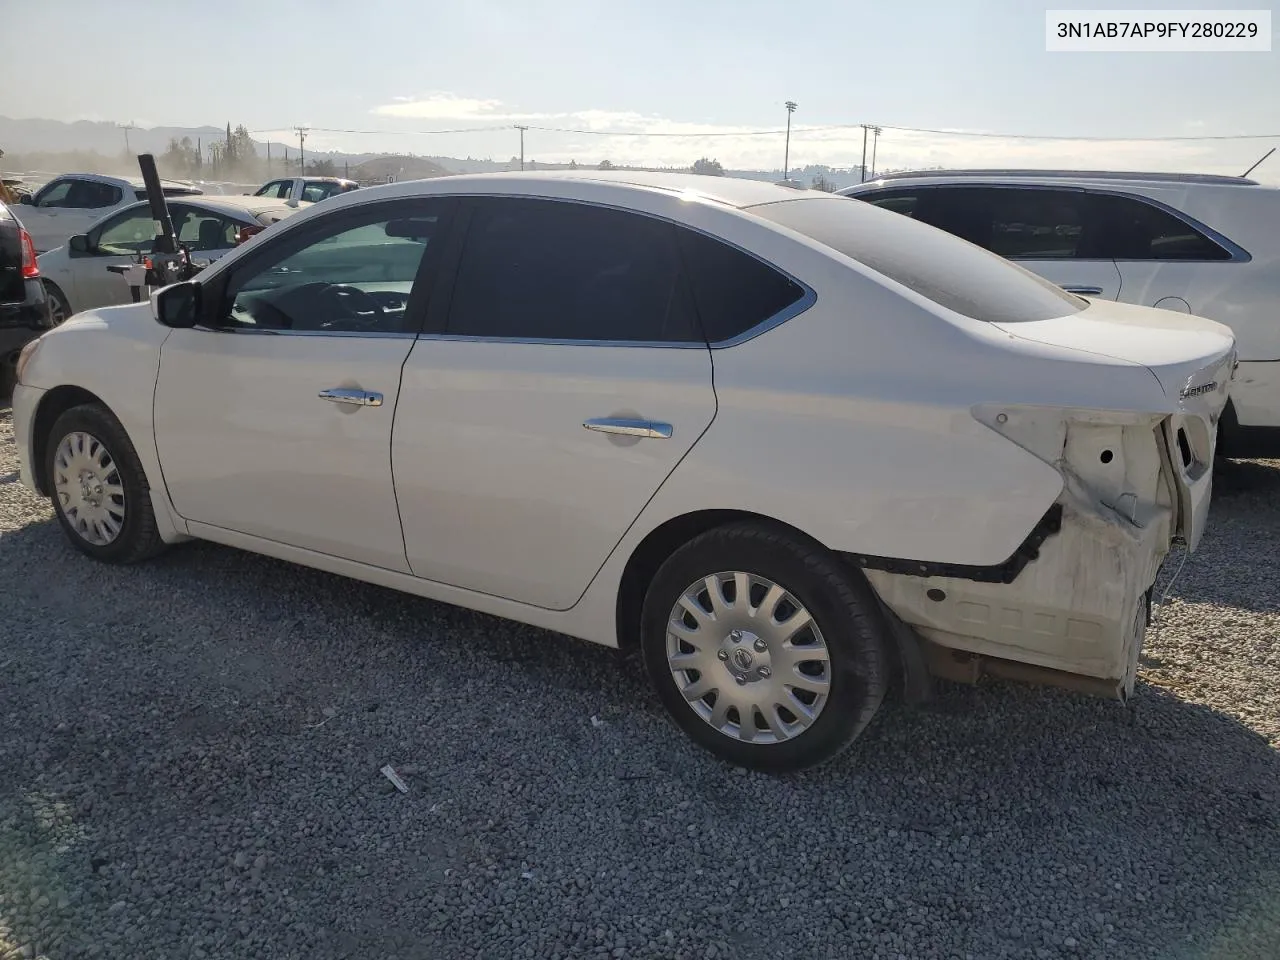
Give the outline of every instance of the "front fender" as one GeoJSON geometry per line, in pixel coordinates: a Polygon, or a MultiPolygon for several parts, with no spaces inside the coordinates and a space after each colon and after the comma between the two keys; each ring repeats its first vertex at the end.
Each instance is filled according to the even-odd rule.
{"type": "MultiPolygon", "coordinates": [[[[184,538],[187,527],[174,511],[165,486],[154,437],[153,406],[161,346],[170,331],[156,322],[147,303],[87,311],[45,334],[23,371],[22,385],[41,392],[30,414],[28,433],[31,458],[40,446],[39,431],[48,429],[62,410],[84,401],[86,393],[97,399],[121,422],[134,445],[145,472],[162,538],[168,543],[184,538]]],[[[32,462],[32,474],[37,473],[39,465],[32,462]]]]}

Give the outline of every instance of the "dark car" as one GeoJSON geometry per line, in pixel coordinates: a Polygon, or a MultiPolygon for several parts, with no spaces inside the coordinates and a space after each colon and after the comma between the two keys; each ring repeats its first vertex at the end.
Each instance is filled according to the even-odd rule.
{"type": "Polygon", "coordinates": [[[35,250],[30,236],[6,204],[0,200],[0,394],[6,395],[12,381],[14,365],[23,346],[53,326],[54,320],[38,267],[35,250]]]}

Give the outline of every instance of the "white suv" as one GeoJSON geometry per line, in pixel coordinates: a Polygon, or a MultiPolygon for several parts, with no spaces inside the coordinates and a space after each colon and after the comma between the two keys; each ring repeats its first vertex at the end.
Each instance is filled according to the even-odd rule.
{"type": "Polygon", "coordinates": [[[1080,295],[1158,307],[1208,317],[1230,326],[1236,334],[1240,362],[1220,424],[1219,453],[1231,457],[1280,457],[1280,190],[1240,177],[1182,174],[1000,170],[898,172],[839,192],[912,217],[987,248],[1080,295]]]}

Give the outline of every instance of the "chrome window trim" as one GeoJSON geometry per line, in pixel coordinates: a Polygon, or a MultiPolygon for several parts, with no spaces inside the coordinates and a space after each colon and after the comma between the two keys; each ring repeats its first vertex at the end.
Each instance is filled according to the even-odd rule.
{"type": "Polygon", "coordinates": [[[295,331],[245,328],[213,327],[198,325],[191,329],[221,335],[279,336],[290,337],[320,337],[412,340],[417,338],[417,334],[412,332],[390,331],[340,331],[306,330],[295,331]]]}
{"type": "MultiPolygon", "coordinates": [[[[817,294],[810,285],[787,270],[735,242],[674,218],[615,204],[573,198],[521,193],[496,192],[492,193],[434,193],[405,198],[377,199],[369,203],[393,203],[397,200],[438,199],[453,199],[461,203],[471,199],[493,198],[539,200],[578,204],[642,216],[694,232],[741,252],[785,277],[801,289],[801,296],[791,304],[731,338],[709,343],[705,340],[680,342],[658,341],[627,341],[603,339],[580,340],[560,338],[496,337],[443,333],[368,332],[354,331],[283,331],[198,326],[192,329],[222,334],[247,334],[257,336],[316,336],[415,339],[442,341],[509,343],[546,345],[662,349],[727,349],[744,343],[766,333],[804,313],[817,303],[817,294]]],[[[356,210],[360,205],[341,208],[347,211],[356,210]]],[[[219,275],[234,268],[226,267],[219,275]]],[[[225,262],[224,256],[214,263],[225,262]]],[[[286,234],[278,234],[274,242],[286,234]]]]}
{"type": "MultiPolygon", "coordinates": [[[[810,285],[778,265],[728,239],[674,218],[620,205],[576,198],[517,193],[457,194],[462,200],[477,198],[499,198],[553,201],[602,208],[649,218],[699,234],[741,252],[785,277],[802,289],[802,295],[792,304],[731,338],[714,342],[702,341],[679,342],[659,341],[628,341],[601,339],[582,340],[578,339],[518,337],[493,337],[443,333],[422,335],[421,339],[584,346],[661,348],[674,349],[727,349],[764,334],[810,309],[817,301],[817,294],[810,285]]],[[[731,208],[743,212],[741,208],[731,208]]]]}
{"type": "Polygon", "coordinates": [[[1120,197],[1149,205],[1171,216],[1201,234],[1229,254],[1227,259],[1212,260],[1179,258],[1175,259],[1148,258],[1144,259],[1122,258],[1078,258],[1022,256],[1004,258],[1016,262],[1031,262],[1208,264],[1247,263],[1252,261],[1252,255],[1238,244],[1214,229],[1163,201],[1144,195],[1125,190],[1073,184],[967,183],[937,183],[909,185],[905,180],[896,182],[880,190],[867,190],[846,196],[867,202],[882,193],[947,189],[980,189],[1043,190],[1120,197]]]}

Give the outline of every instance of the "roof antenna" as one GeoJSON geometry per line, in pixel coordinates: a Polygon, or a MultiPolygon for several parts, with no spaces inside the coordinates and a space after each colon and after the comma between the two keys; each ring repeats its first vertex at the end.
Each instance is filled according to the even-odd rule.
{"type": "Polygon", "coordinates": [[[1277,148],[1273,147],[1240,176],[1247,177],[1273,153],[1275,152],[1277,148]]]}

